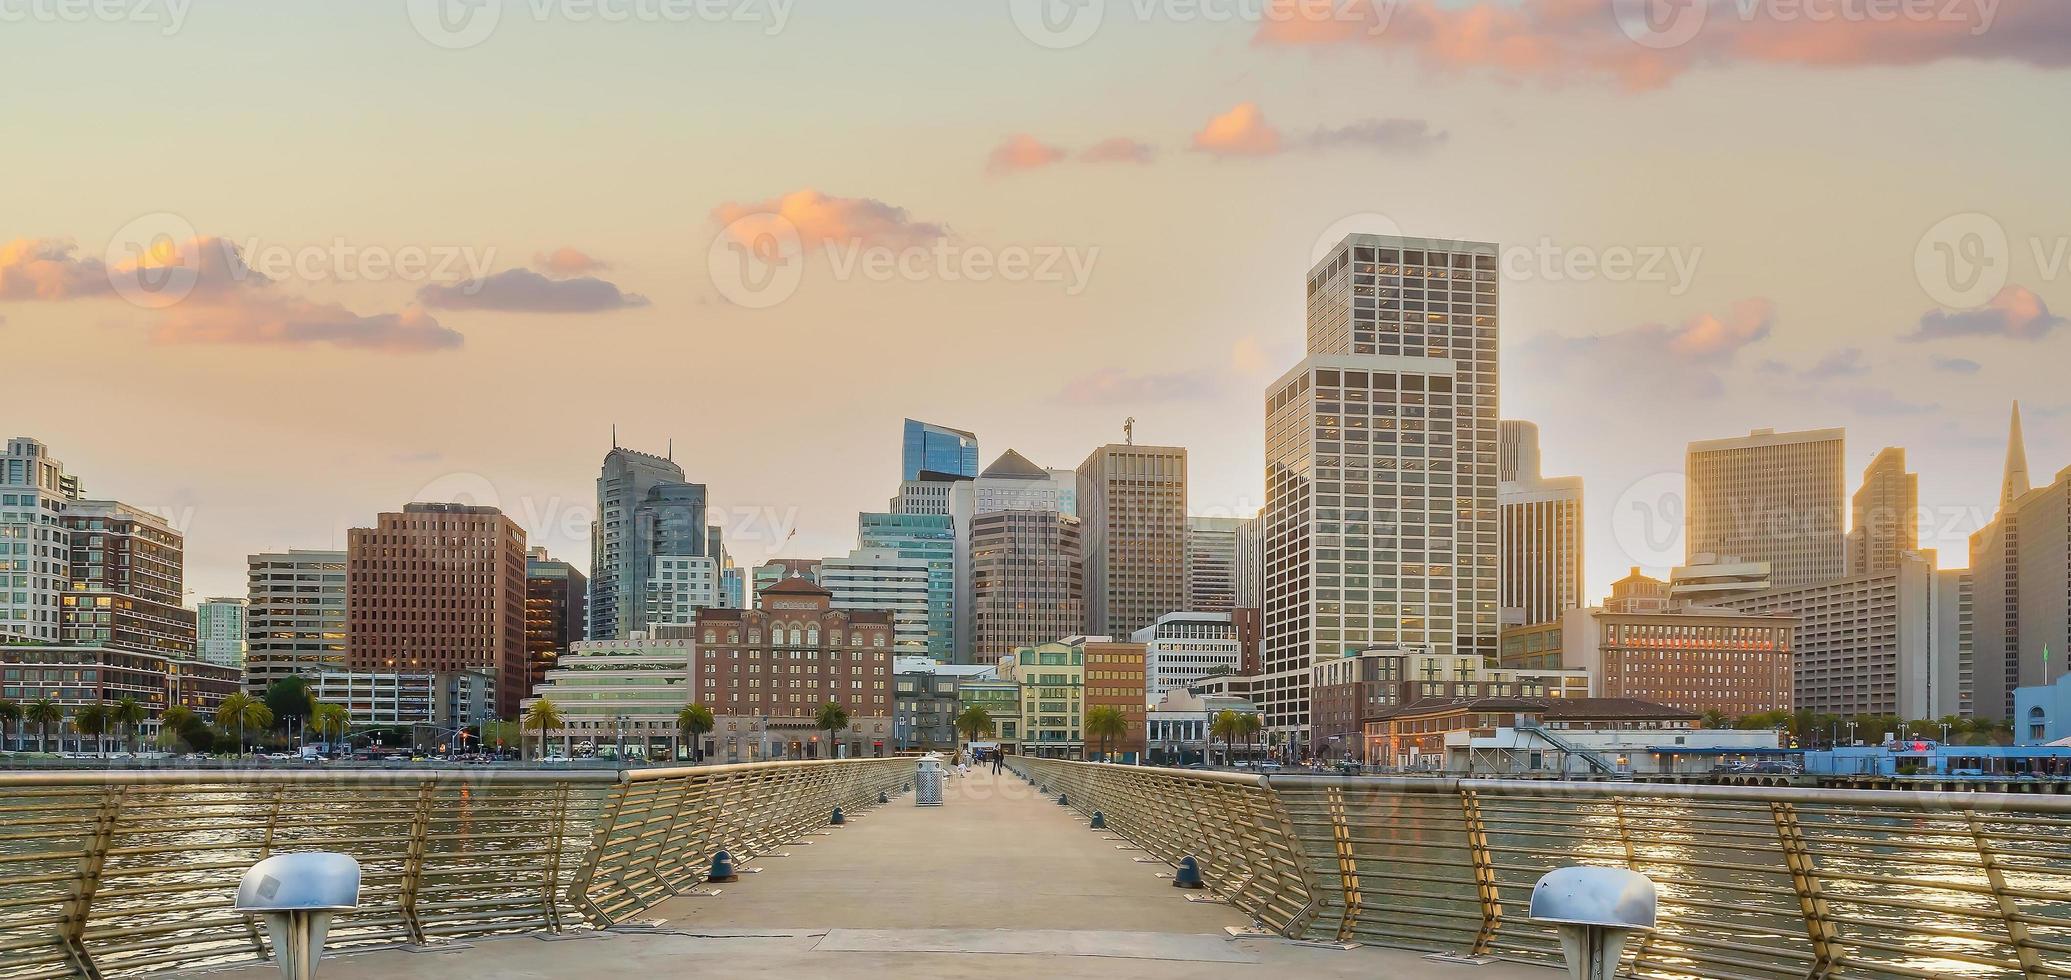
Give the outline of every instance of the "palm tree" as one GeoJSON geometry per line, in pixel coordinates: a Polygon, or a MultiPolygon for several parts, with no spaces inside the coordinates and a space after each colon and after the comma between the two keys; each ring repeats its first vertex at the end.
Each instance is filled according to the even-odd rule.
{"type": "Polygon", "coordinates": [[[829,759],[835,757],[837,732],[849,726],[849,715],[838,703],[830,701],[819,708],[816,717],[816,727],[828,731],[827,750],[829,759]]]}
{"type": "Polygon", "coordinates": [[[1702,714],[1701,721],[1703,728],[1713,730],[1725,729],[1731,726],[1731,720],[1725,712],[1716,707],[1706,709],[1702,714]]]}
{"type": "Polygon", "coordinates": [[[1090,708],[1085,717],[1085,733],[1099,740],[1102,761],[1111,761],[1109,747],[1112,741],[1125,737],[1128,730],[1128,722],[1125,714],[1117,706],[1102,705],[1090,708]]]}
{"type": "Polygon", "coordinates": [[[96,739],[96,755],[104,754],[105,748],[101,740],[109,725],[109,709],[107,705],[98,702],[81,706],[75,711],[72,723],[73,727],[82,737],[90,735],[96,739]]]}
{"type": "Polygon", "coordinates": [[[227,730],[234,726],[238,734],[238,753],[243,753],[247,746],[245,735],[247,729],[258,731],[268,730],[273,723],[273,713],[264,700],[239,691],[225,697],[218,707],[215,721],[227,730]]]}
{"type": "Polygon", "coordinates": [[[712,711],[709,707],[697,704],[688,704],[677,713],[677,726],[683,735],[692,745],[694,761],[701,758],[700,739],[702,735],[711,731],[716,727],[716,720],[712,711]]]}
{"type": "MultiPolygon", "coordinates": [[[[1235,711],[1226,709],[1215,716],[1210,725],[1210,746],[1213,739],[1220,738],[1225,742],[1225,764],[1229,764],[1233,759],[1233,750],[1234,742],[1242,726],[1239,714],[1235,711]]],[[[1204,762],[1213,762],[1205,758],[1208,752],[1204,748],[1204,762]]]]}
{"type": "Polygon", "coordinates": [[[125,750],[133,754],[136,750],[136,739],[137,729],[149,716],[147,708],[133,697],[125,696],[108,710],[108,720],[119,727],[125,750]]]}
{"type": "Polygon", "coordinates": [[[549,698],[541,697],[533,701],[527,708],[521,721],[521,728],[525,730],[536,730],[540,732],[539,758],[546,756],[547,731],[562,728],[562,717],[554,704],[549,698]]]}
{"type": "Polygon", "coordinates": [[[957,717],[954,722],[955,729],[964,736],[967,742],[975,741],[982,737],[991,735],[994,730],[993,720],[988,710],[981,705],[974,704],[965,708],[957,717]]]}
{"type": "Polygon", "coordinates": [[[312,711],[311,720],[320,740],[331,746],[332,750],[336,750],[335,741],[344,737],[350,725],[350,714],[342,705],[325,703],[317,705],[312,711]]]}
{"type": "Polygon", "coordinates": [[[1251,748],[1253,742],[1262,730],[1263,725],[1261,716],[1255,713],[1247,712],[1237,714],[1236,733],[1246,742],[1247,750],[1251,748]]]}
{"type": "Polygon", "coordinates": [[[185,732],[196,722],[197,717],[191,709],[183,705],[176,704],[168,707],[160,716],[160,733],[157,741],[162,748],[171,749],[177,748],[183,740],[185,732]]]}
{"type": "Polygon", "coordinates": [[[10,726],[17,726],[17,744],[21,742],[20,733],[18,727],[24,715],[24,710],[21,704],[11,699],[0,698],[0,749],[6,749],[6,728],[10,726]]]}
{"type": "Polygon", "coordinates": [[[24,710],[24,717],[27,722],[37,724],[39,728],[39,752],[49,752],[50,730],[54,725],[59,725],[63,719],[63,710],[61,705],[51,697],[41,696],[30,702],[24,710]]]}

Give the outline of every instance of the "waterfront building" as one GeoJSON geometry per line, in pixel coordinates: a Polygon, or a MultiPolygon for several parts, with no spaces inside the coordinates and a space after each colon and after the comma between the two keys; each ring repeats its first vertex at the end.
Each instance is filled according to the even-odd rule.
{"type": "Polygon", "coordinates": [[[56,701],[64,712],[66,727],[81,706],[113,704],[130,697],[144,706],[152,719],[140,731],[140,743],[148,744],[157,733],[156,720],[167,708],[179,704],[208,719],[225,697],[237,691],[240,677],[236,668],[188,658],[173,658],[160,653],[99,645],[81,646],[30,643],[0,644],[0,697],[23,704],[46,696],[56,701]]]}
{"type": "Polygon", "coordinates": [[[1266,390],[1266,490],[1261,549],[1266,557],[1263,672],[1258,688],[1270,738],[1289,748],[1308,745],[1310,665],[1351,651],[1384,644],[1494,657],[1498,638],[1498,252],[1495,244],[1354,235],[1337,244],[1308,274],[1308,356],[1266,390]]]}
{"type": "Polygon", "coordinates": [[[1897,570],[1919,548],[1918,525],[1918,475],[1906,471],[1905,449],[1889,446],[1877,454],[1865,471],[1862,485],[1852,500],[1851,528],[1848,535],[1848,570],[1851,575],[1880,574],[1897,570]]]}
{"type": "Polygon", "coordinates": [[[340,670],[319,672],[307,678],[314,701],[344,707],[353,726],[426,726],[443,730],[434,736],[440,743],[470,749],[496,749],[500,746],[476,744],[459,737],[458,730],[494,719],[496,678],[491,670],[485,668],[449,672],[340,670]]]}
{"type": "Polygon", "coordinates": [[[1380,765],[1471,775],[1565,776],[1706,773],[1724,763],[1770,760],[1782,754],[1775,730],[1699,729],[1697,713],[1643,700],[1616,698],[1467,697],[1426,699],[1387,709],[1369,722],[1370,759],[1380,765]]]}
{"type": "Polygon", "coordinates": [[[1080,518],[1085,598],[1085,632],[1097,635],[1128,635],[1153,623],[1158,616],[1188,607],[1187,554],[1187,453],[1183,447],[1110,444],[1094,449],[1078,467],[1076,515],[1080,518]]]}
{"type": "Polygon", "coordinates": [[[1935,620],[1941,605],[1937,592],[1944,580],[1936,574],[1932,557],[1915,551],[1887,571],[1858,574],[1824,583],[1766,591],[1719,602],[1723,608],[1758,615],[1791,617],[1797,620],[1792,643],[1792,703],[1796,709],[1846,716],[1893,715],[1904,718],[1936,718],[1959,713],[1956,678],[1937,649],[1938,632],[1935,620]]]}
{"type": "Polygon", "coordinates": [[[1699,555],[1733,556],[1735,560],[1766,564],[1772,569],[1772,587],[1788,588],[1840,578],[1846,573],[1845,508],[1845,433],[1839,428],[1792,432],[1758,429],[1747,436],[1689,443],[1687,458],[1686,553],[1695,565],[1699,555]]]}
{"type": "Polygon", "coordinates": [[[686,705],[709,698],[710,692],[698,689],[693,672],[696,646],[693,627],[664,627],[657,634],[639,633],[616,639],[574,643],[521,708],[541,698],[551,701],[563,719],[560,727],[547,733],[548,744],[570,757],[593,755],[639,759],[688,760],[696,750],[679,729],[678,715],[686,705]]]}
{"type": "Polygon", "coordinates": [[[946,511],[941,514],[861,513],[858,517],[858,547],[865,549],[889,549],[901,558],[925,561],[927,569],[927,656],[946,664],[954,659],[956,636],[956,575],[957,545],[953,520],[946,511]]]}
{"type": "Polygon", "coordinates": [[[285,552],[255,554],[248,557],[247,647],[244,674],[246,693],[261,695],[272,682],[287,677],[345,670],[347,657],[347,552],[292,549],[285,552]]]}
{"type": "Polygon", "coordinates": [[[1440,698],[1484,697],[1581,698],[1590,695],[1591,679],[1586,671],[1551,666],[1509,667],[1472,654],[1440,654],[1386,647],[1365,650],[1312,664],[1310,685],[1312,728],[1307,753],[1316,758],[1364,761],[1364,723],[1376,714],[1405,703],[1440,698]]]}
{"type": "Polygon", "coordinates": [[[1131,641],[1145,647],[1146,701],[1156,701],[1172,689],[1187,687],[1214,673],[1240,673],[1244,664],[1244,645],[1232,612],[1173,612],[1160,617],[1156,622],[1132,634],[1131,641]]]}
{"type": "Polygon", "coordinates": [[[59,644],[61,626],[60,597],[69,590],[71,569],[70,534],[63,521],[67,507],[81,498],[78,480],[66,472],[61,461],[51,457],[45,444],[27,436],[10,438],[4,456],[0,456],[0,568],[10,571],[10,588],[0,592],[0,639],[59,644]]]}
{"type": "Polygon", "coordinates": [[[195,611],[184,606],[184,537],[163,518],[146,510],[111,500],[74,500],[67,503],[61,522],[70,535],[68,589],[60,599],[60,643],[75,646],[97,646],[159,654],[174,660],[192,660],[197,656],[195,611]]]}
{"type": "Polygon", "coordinates": [[[1243,715],[1257,715],[1261,712],[1256,704],[1243,697],[1199,693],[1183,686],[1166,691],[1149,709],[1147,715],[1147,755],[1151,765],[1176,766],[1209,763],[1211,755],[1220,762],[1228,755],[1239,757],[1255,754],[1257,745],[1240,742],[1225,746],[1213,734],[1213,723],[1225,711],[1243,715]]]}
{"type": "Polygon", "coordinates": [[[209,663],[237,668],[241,673],[246,661],[247,598],[213,597],[201,602],[196,609],[197,654],[199,659],[209,663]]]}
{"type": "Polygon", "coordinates": [[[1615,612],[1602,608],[1571,609],[1562,622],[1563,668],[1584,670],[1593,680],[1593,696],[1653,701],[1696,712],[1715,709],[1731,717],[1792,708],[1792,636],[1798,621],[1791,616],[1760,616],[1715,609],[1694,608],[1667,612],[1615,612]]]}
{"type": "Polygon", "coordinates": [[[567,562],[551,558],[544,547],[534,547],[527,552],[525,615],[526,674],[522,694],[529,696],[562,655],[585,636],[587,616],[588,578],[567,562]]]}
{"type": "Polygon", "coordinates": [[[410,503],[401,511],[380,514],[374,527],[349,529],[346,554],[347,666],[351,671],[457,673],[473,669],[490,670],[495,682],[496,718],[516,718],[527,675],[525,632],[526,538],[524,530],[495,507],[445,503],[410,503]]]}
{"type": "Polygon", "coordinates": [[[1237,518],[1192,516],[1187,518],[1186,545],[1186,612],[1227,612],[1237,607],[1239,567],[1239,531],[1245,521],[1237,518]]]}
{"type": "Polygon", "coordinates": [[[910,419],[903,420],[901,469],[903,482],[918,480],[925,473],[972,477],[978,474],[978,444],[976,436],[970,432],[910,419]]]}
{"type": "Polygon", "coordinates": [[[891,684],[894,626],[889,612],[835,609],[832,592],[800,577],[790,577],[761,590],[756,610],[708,609],[699,611],[695,631],[698,640],[693,668],[697,697],[714,711],[718,725],[708,743],[710,753],[729,760],[882,756],[892,735],[893,702],[891,684]],[[837,745],[825,745],[829,734],[817,727],[816,713],[829,702],[840,704],[850,717],[849,729],[834,734],[837,745]]]}
{"type": "Polygon", "coordinates": [[[1085,747],[1083,726],[1085,677],[1084,649],[1058,640],[1020,648],[999,663],[1002,678],[1019,684],[1021,733],[1019,750],[1026,755],[1054,758],[1081,758],[1085,747]]]}

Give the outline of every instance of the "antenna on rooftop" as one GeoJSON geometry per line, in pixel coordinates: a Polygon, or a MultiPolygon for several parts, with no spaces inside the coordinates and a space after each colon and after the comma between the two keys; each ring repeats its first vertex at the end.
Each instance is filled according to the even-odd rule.
{"type": "Polygon", "coordinates": [[[1133,429],[1135,421],[1134,417],[1127,417],[1124,424],[1125,443],[1133,446],[1133,429]]]}

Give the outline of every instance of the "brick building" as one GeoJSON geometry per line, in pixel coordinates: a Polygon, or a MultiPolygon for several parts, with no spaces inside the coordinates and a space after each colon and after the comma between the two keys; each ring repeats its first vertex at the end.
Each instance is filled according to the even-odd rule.
{"type": "Polygon", "coordinates": [[[353,528],[347,533],[347,664],[352,670],[451,673],[478,667],[492,670],[496,683],[495,701],[497,717],[514,719],[525,692],[527,669],[525,637],[526,539],[524,531],[495,507],[443,503],[411,503],[400,513],[381,513],[374,528],[353,528]]]}
{"type": "MultiPolygon", "coordinates": [[[[1099,637],[1089,637],[1072,641],[1083,647],[1084,702],[1087,712],[1102,706],[1119,708],[1127,722],[1127,731],[1120,739],[1112,739],[1105,744],[1113,762],[1138,763],[1146,749],[1146,730],[1148,702],[1146,668],[1146,644],[1133,642],[1119,642],[1099,637]]],[[[1084,737],[1088,751],[1097,753],[1101,747],[1100,740],[1089,733],[1084,737]]]]}
{"type": "Polygon", "coordinates": [[[772,758],[824,758],[833,755],[823,743],[828,735],[815,724],[820,707],[833,701],[849,714],[849,729],[837,737],[849,757],[886,755],[893,730],[893,626],[891,614],[880,610],[834,610],[831,592],[802,578],[790,577],[762,589],[755,609],[710,608],[697,611],[692,699],[711,708],[717,722],[704,747],[707,758],[748,761],[772,758]]]}

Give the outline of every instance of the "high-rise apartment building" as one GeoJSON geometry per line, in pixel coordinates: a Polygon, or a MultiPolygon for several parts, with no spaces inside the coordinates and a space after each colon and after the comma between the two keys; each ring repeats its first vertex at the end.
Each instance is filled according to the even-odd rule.
{"type": "Polygon", "coordinates": [[[1918,475],[1906,471],[1905,450],[1888,446],[1876,455],[1865,471],[1862,485],[1852,500],[1851,528],[1848,534],[1848,571],[1850,575],[1879,574],[1895,571],[1919,548],[1918,525],[1918,475]]]}
{"type": "Polygon", "coordinates": [[[247,693],[260,694],[276,679],[344,670],[347,656],[347,554],[343,551],[291,550],[286,552],[254,554],[248,557],[247,647],[244,676],[247,693]]]}
{"type": "Polygon", "coordinates": [[[1184,610],[1198,612],[1227,612],[1237,606],[1239,563],[1239,532],[1245,521],[1237,518],[1192,516],[1187,518],[1186,559],[1187,600],[1184,610]]]}
{"type": "MultiPolygon", "coordinates": [[[[605,456],[597,483],[597,518],[592,525],[592,554],[587,636],[592,639],[610,639],[640,628],[646,602],[644,584],[653,550],[647,531],[639,522],[638,510],[658,488],[686,485],[684,471],[671,459],[615,446],[605,456]]],[[[702,490],[695,504],[702,514],[702,490]]]]}
{"type": "Polygon", "coordinates": [[[1798,621],[1793,617],[1746,614],[1713,609],[1644,613],[1582,607],[1568,612],[1562,620],[1563,668],[1584,670],[1594,683],[1593,696],[1654,701],[1695,712],[1717,709],[1730,717],[1792,709],[1792,635],[1798,621]]]}
{"type": "Polygon", "coordinates": [[[452,673],[483,669],[493,671],[497,717],[515,718],[527,680],[526,627],[526,538],[524,530],[495,507],[442,503],[410,503],[399,513],[381,513],[374,528],[352,528],[347,534],[347,665],[355,671],[452,673]]]}
{"type": "Polygon", "coordinates": [[[1914,550],[1888,571],[1862,573],[1823,583],[1769,591],[1723,600],[1722,607],[1753,614],[1797,618],[1792,660],[1793,708],[1843,716],[1894,715],[1903,718],[1938,718],[1959,713],[1957,678],[1936,646],[1940,639],[1936,623],[1945,581],[1936,572],[1932,556],[1914,550]]]}
{"type": "Polygon", "coordinates": [[[858,544],[861,549],[888,549],[901,558],[923,560],[928,568],[927,621],[927,656],[944,664],[953,659],[955,649],[956,579],[956,544],[954,524],[945,507],[943,514],[861,513],[858,517],[858,544]]]}
{"type": "Polygon", "coordinates": [[[905,418],[902,435],[902,481],[920,480],[923,473],[970,477],[978,474],[978,445],[976,436],[970,432],[905,418]]]}
{"type": "Polygon", "coordinates": [[[955,484],[952,505],[958,551],[958,653],[988,665],[1020,648],[1083,632],[1084,592],[1080,521],[1058,511],[1058,487],[1048,472],[1010,449],[985,469],[975,481],[955,484]]]}
{"type": "Polygon", "coordinates": [[[2047,484],[2030,487],[2016,406],[2002,491],[2002,505],[1994,520],[1971,538],[1973,617],[1973,711],[1977,717],[2012,718],[2014,688],[2052,684],[2065,673],[2065,658],[2071,655],[2071,467],[2062,470],[2047,484]]]}
{"type": "Polygon", "coordinates": [[[1840,579],[1846,572],[1844,434],[1840,428],[1782,433],[1762,428],[1742,437],[1689,443],[1686,468],[1688,486],[1685,551],[1693,565],[1702,554],[1770,565],[1774,587],[1788,588],[1840,579]]]}
{"type": "Polygon", "coordinates": [[[242,669],[246,659],[247,599],[222,597],[205,599],[195,608],[198,658],[209,663],[242,669]]]}
{"type": "Polygon", "coordinates": [[[1110,444],[1094,449],[1077,469],[1077,514],[1081,520],[1087,634],[1126,636],[1156,621],[1159,616],[1188,608],[1187,553],[1187,453],[1183,447],[1110,444]]]}
{"type": "Polygon", "coordinates": [[[1507,420],[1501,423],[1499,503],[1500,604],[1504,627],[1556,623],[1565,610],[1582,605],[1583,571],[1583,519],[1582,480],[1578,477],[1546,477],[1541,473],[1537,425],[1507,420]]]}
{"type": "Polygon", "coordinates": [[[528,698],[574,643],[584,638],[588,584],[587,577],[568,562],[551,558],[543,546],[528,550],[526,561],[525,629],[526,673],[522,694],[528,698]]]}
{"type": "Polygon", "coordinates": [[[159,515],[112,500],[80,500],[69,502],[61,520],[70,537],[69,588],[60,600],[61,642],[75,646],[97,646],[162,655],[179,661],[196,658],[196,612],[184,606],[184,537],[159,515]]]}
{"type": "Polygon", "coordinates": [[[0,633],[22,640],[58,643],[60,635],[60,596],[68,590],[71,570],[70,535],[62,522],[67,506],[81,497],[77,479],[67,474],[62,463],[51,457],[45,444],[28,437],[13,437],[7,444],[5,456],[0,456],[0,569],[8,572],[8,588],[0,590],[0,633]]]}
{"type": "Polygon", "coordinates": [[[904,557],[894,548],[857,548],[845,556],[827,558],[821,563],[818,584],[832,594],[832,608],[847,610],[873,610],[890,614],[894,629],[894,654],[901,657],[927,656],[930,637],[930,560],[904,557]]]}
{"type": "Polygon", "coordinates": [[[1264,563],[1264,673],[1255,688],[1273,742],[1285,746],[1307,744],[1307,690],[1311,663],[1377,645],[1495,657],[1498,646],[1498,252],[1494,244],[1354,235],[1337,244],[1308,274],[1308,356],[1266,390],[1266,504],[1261,516],[1264,563]]]}

